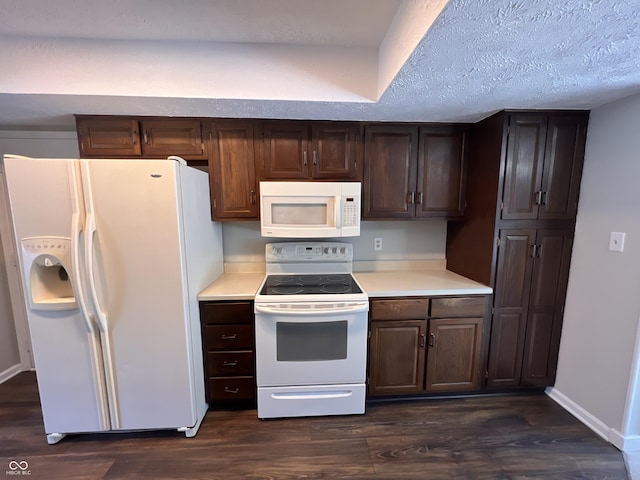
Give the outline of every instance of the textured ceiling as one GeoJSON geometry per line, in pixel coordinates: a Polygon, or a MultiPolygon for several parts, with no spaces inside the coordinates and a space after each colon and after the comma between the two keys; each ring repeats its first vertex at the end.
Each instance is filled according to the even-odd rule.
{"type": "Polygon", "coordinates": [[[592,108],[640,91],[640,1],[533,0],[405,0],[401,2],[362,0],[323,1],[291,0],[180,1],[166,2],[108,0],[94,1],[64,0],[56,2],[0,0],[0,126],[70,126],[75,113],[232,117],[413,121],[475,121],[502,108],[592,108]],[[397,56],[396,68],[388,57],[397,56]]]}

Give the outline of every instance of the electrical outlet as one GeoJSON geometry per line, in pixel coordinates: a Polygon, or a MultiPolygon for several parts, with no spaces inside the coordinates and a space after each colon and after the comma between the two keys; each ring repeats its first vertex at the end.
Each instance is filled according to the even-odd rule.
{"type": "Polygon", "coordinates": [[[610,236],[609,247],[609,251],[614,251],[623,252],[624,248],[625,234],[624,232],[611,232],[610,236]]]}
{"type": "Polygon", "coordinates": [[[377,237],[375,238],[374,239],[374,250],[377,251],[382,251],[382,239],[381,237],[377,237]]]}

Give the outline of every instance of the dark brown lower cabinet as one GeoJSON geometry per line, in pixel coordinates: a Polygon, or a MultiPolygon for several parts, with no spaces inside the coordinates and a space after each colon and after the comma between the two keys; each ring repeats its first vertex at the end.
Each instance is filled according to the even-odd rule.
{"type": "Polygon", "coordinates": [[[385,395],[405,395],[435,392],[477,391],[481,386],[483,322],[487,309],[487,296],[472,297],[429,298],[421,297],[406,299],[377,299],[371,301],[368,394],[372,396],[385,395]]]}
{"type": "Polygon", "coordinates": [[[425,390],[432,392],[442,392],[468,390],[476,390],[480,388],[481,376],[480,356],[482,341],[482,318],[443,318],[443,319],[430,319],[428,344],[429,348],[427,362],[425,390]]]}
{"type": "Polygon", "coordinates": [[[424,344],[427,320],[385,320],[385,321],[371,321],[371,331],[369,365],[369,383],[368,394],[373,395],[391,394],[396,395],[418,393],[424,391],[424,375],[425,353],[424,344]]]}
{"type": "Polygon", "coordinates": [[[505,229],[500,231],[494,307],[492,322],[487,373],[487,387],[508,388],[525,386],[543,387],[554,383],[556,369],[573,236],[573,229],[505,229]]]}
{"type": "Polygon", "coordinates": [[[251,409],[255,404],[256,395],[255,364],[254,320],[253,301],[230,301],[208,302],[202,301],[200,305],[206,392],[206,397],[211,407],[222,406],[245,406],[251,409]]]}

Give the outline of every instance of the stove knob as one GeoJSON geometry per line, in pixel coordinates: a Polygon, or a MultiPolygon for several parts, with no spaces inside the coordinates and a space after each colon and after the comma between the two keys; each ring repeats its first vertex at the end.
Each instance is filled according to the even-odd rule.
{"type": "Polygon", "coordinates": [[[343,254],[347,253],[346,252],[346,248],[344,247],[343,247],[340,249],[340,253],[343,254]]]}
{"type": "Polygon", "coordinates": [[[331,250],[327,247],[325,247],[324,250],[324,254],[329,254],[329,250],[331,250]]]}
{"type": "Polygon", "coordinates": [[[333,247],[332,249],[332,253],[335,254],[337,254],[338,249],[336,248],[338,247],[333,247]]]}

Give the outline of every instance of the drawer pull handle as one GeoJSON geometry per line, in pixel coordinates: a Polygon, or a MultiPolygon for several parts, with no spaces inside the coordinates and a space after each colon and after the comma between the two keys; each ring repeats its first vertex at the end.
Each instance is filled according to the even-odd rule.
{"type": "Polygon", "coordinates": [[[238,364],[238,362],[236,361],[224,361],[223,364],[223,366],[237,366],[238,364]]]}
{"type": "Polygon", "coordinates": [[[221,339],[224,340],[232,340],[237,338],[237,334],[232,334],[230,335],[221,335],[221,339]]]}
{"type": "Polygon", "coordinates": [[[227,393],[235,394],[239,393],[239,389],[238,388],[232,389],[226,386],[224,390],[226,394],[227,393]]]}

